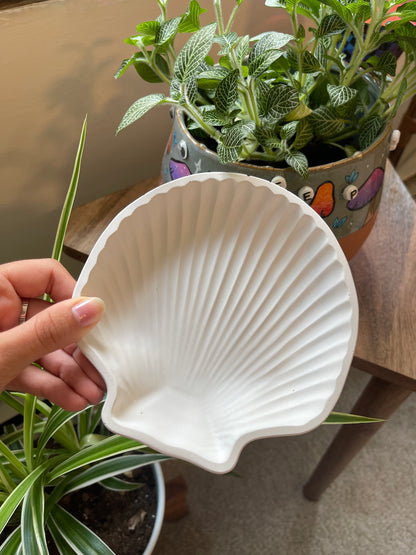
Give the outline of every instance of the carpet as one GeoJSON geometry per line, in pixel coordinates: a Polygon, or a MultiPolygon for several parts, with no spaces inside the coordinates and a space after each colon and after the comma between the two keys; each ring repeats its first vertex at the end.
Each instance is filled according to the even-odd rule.
{"type": "MultiPolygon", "coordinates": [[[[166,479],[182,475],[187,482],[189,514],[177,522],[165,522],[154,555],[409,555],[416,554],[416,427],[416,397],[412,394],[395,414],[377,433],[317,502],[310,502],[303,497],[302,488],[339,427],[324,425],[304,435],[259,440],[245,446],[235,470],[238,475],[215,475],[182,461],[167,461],[162,466],[166,479]]],[[[366,374],[352,368],[335,410],[348,412],[370,377],[366,374]]]]}

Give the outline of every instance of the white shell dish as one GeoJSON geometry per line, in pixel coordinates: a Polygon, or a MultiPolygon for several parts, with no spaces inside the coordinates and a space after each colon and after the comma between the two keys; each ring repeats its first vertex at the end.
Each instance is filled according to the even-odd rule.
{"type": "Polygon", "coordinates": [[[86,263],[75,288],[74,295],[99,296],[106,302],[104,319],[79,343],[83,351],[103,375],[108,389],[102,418],[110,430],[136,439],[161,452],[191,462],[216,473],[232,470],[244,445],[257,438],[302,433],[317,427],[330,413],[342,389],[352,359],[358,327],[358,304],[349,266],[331,230],[310,207],[291,193],[262,179],[227,173],[209,173],[188,176],[162,185],[133,202],[112,221],[98,241],[86,263]]]}

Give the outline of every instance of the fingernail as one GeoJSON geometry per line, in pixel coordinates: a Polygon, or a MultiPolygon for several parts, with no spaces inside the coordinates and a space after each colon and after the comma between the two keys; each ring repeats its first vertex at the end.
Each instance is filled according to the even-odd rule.
{"type": "Polygon", "coordinates": [[[81,327],[86,327],[98,322],[101,317],[104,310],[104,302],[99,298],[95,297],[91,297],[84,300],[72,307],[72,311],[74,315],[81,327]]]}

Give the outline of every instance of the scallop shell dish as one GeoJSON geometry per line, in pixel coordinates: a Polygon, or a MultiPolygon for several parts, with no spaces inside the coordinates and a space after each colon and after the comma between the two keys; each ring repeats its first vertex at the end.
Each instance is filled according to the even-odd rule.
{"type": "Polygon", "coordinates": [[[79,277],[73,296],[100,296],[107,306],[102,320],[81,342],[79,346],[104,377],[108,388],[102,418],[109,430],[138,440],[162,453],[188,461],[213,472],[224,473],[233,469],[245,444],[259,438],[304,433],[320,425],[330,413],[342,389],[352,359],[358,327],[357,297],[348,264],[330,228],[312,208],[293,194],[263,179],[228,172],[190,175],[165,184],[140,197],[116,216],[97,241],[79,277]]]}

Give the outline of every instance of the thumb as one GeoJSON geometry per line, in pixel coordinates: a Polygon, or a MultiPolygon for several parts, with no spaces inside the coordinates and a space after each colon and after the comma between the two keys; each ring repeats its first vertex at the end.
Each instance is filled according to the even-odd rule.
{"type": "Polygon", "coordinates": [[[104,302],[99,298],[81,297],[67,300],[54,304],[34,316],[24,323],[0,334],[0,389],[18,375],[25,367],[47,354],[77,342],[98,322],[104,312],[104,302]]]}

